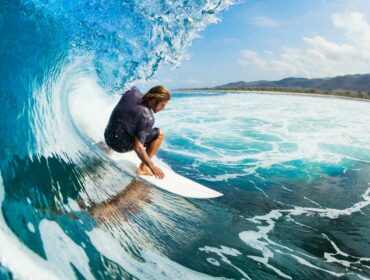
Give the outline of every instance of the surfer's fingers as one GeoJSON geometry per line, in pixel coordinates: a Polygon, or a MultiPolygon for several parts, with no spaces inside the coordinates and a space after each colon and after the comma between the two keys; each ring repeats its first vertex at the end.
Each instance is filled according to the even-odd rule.
{"type": "Polygon", "coordinates": [[[163,179],[165,175],[163,171],[161,169],[160,171],[161,175],[161,179],[163,179]]]}
{"type": "Polygon", "coordinates": [[[163,173],[159,172],[156,174],[156,176],[158,179],[162,179],[163,177],[163,173]]]}
{"type": "Polygon", "coordinates": [[[163,178],[163,174],[162,170],[158,167],[154,167],[152,171],[156,178],[161,179],[163,178]]]}
{"type": "Polygon", "coordinates": [[[159,179],[163,179],[164,178],[164,174],[162,170],[160,168],[158,171],[158,177],[159,179]]]}

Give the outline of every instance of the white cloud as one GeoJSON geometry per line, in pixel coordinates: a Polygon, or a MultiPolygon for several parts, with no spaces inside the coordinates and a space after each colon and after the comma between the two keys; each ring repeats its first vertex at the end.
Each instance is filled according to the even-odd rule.
{"type": "Polygon", "coordinates": [[[330,76],[354,73],[366,73],[370,72],[370,26],[364,14],[356,12],[341,14],[333,14],[331,18],[334,27],[342,31],[344,42],[333,42],[321,36],[307,37],[301,38],[307,47],[303,49],[290,48],[284,47],[280,55],[272,54],[269,52],[257,52],[249,50],[242,50],[239,62],[243,66],[255,67],[268,73],[282,77],[287,76],[294,76],[315,77],[330,76]]]}
{"type": "Polygon", "coordinates": [[[359,39],[364,42],[368,45],[370,44],[370,26],[364,14],[357,12],[354,12],[346,14],[332,14],[332,21],[335,27],[343,29],[348,37],[356,40],[359,39]]]}
{"type": "Polygon", "coordinates": [[[250,50],[246,49],[246,50],[241,51],[242,57],[239,61],[240,64],[248,66],[248,65],[252,65],[262,68],[266,67],[268,62],[260,56],[257,52],[250,50]]]}
{"type": "Polygon", "coordinates": [[[253,17],[251,20],[252,24],[262,27],[277,27],[281,25],[282,24],[278,21],[267,17],[253,17]]]}

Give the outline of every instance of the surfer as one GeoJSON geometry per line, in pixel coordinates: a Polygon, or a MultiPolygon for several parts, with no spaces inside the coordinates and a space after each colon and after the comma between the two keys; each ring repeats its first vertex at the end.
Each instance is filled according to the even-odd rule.
{"type": "Polygon", "coordinates": [[[120,153],[124,153],[129,151],[134,150],[141,161],[141,163],[136,172],[139,175],[150,175],[162,179],[164,175],[163,171],[158,167],[154,165],[151,159],[157,151],[164,138],[164,132],[158,128],[153,128],[154,122],[154,117],[153,112],[156,113],[164,109],[170,98],[170,92],[163,86],[159,85],[152,88],[142,96],[138,88],[134,86],[129,90],[125,92],[114,109],[111,115],[107,126],[104,133],[105,141],[108,146],[108,154],[111,154],[113,150],[120,153]]]}

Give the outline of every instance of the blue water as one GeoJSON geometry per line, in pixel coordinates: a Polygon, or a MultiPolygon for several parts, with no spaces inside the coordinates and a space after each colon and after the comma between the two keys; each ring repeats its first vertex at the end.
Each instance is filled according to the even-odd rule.
{"type": "Polygon", "coordinates": [[[178,173],[223,193],[223,197],[210,200],[185,199],[137,181],[123,166],[109,158],[93,144],[100,141],[109,115],[121,91],[137,81],[151,78],[162,62],[180,63],[197,32],[218,19],[217,15],[229,6],[230,2],[206,1],[165,2],[161,1],[1,1],[0,12],[0,93],[3,107],[0,112],[0,176],[0,279],[199,279],[215,277],[238,279],[370,279],[370,152],[369,103],[343,99],[297,96],[285,94],[173,92],[173,97],[164,111],[156,115],[156,125],[164,130],[167,136],[156,157],[178,173]]]}

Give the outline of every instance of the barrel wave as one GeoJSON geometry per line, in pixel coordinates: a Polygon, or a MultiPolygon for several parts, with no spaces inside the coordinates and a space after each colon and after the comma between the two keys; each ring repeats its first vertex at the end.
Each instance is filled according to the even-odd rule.
{"type": "MultiPolygon", "coordinates": [[[[141,217],[143,225],[131,228],[122,236],[123,228],[119,226],[114,230],[120,237],[112,238],[112,246],[117,246],[118,256],[124,263],[106,258],[91,242],[95,236],[97,245],[105,243],[99,238],[100,232],[93,230],[102,213],[95,217],[85,214],[105,211],[99,203],[115,196],[131,179],[124,170],[109,162],[77,126],[70,109],[69,95],[78,92],[87,101],[93,94],[86,86],[87,81],[106,96],[111,96],[135,81],[149,79],[162,63],[178,64],[186,55],[186,49],[199,32],[209,24],[218,21],[217,14],[232,3],[224,1],[38,1],[2,1],[0,8],[0,94],[2,101],[0,132],[2,208],[3,216],[1,250],[1,272],[6,277],[16,277],[33,279],[37,276],[45,279],[58,278],[71,279],[82,276],[89,279],[129,275],[146,278],[155,277],[156,273],[165,273],[155,269],[156,261],[148,264],[148,269],[139,268],[144,259],[134,247],[140,247],[142,242],[152,242],[154,231],[145,232],[145,227],[151,223],[160,228],[158,218],[141,217]],[[83,219],[74,213],[78,207],[77,201],[86,209],[83,219]],[[129,259],[123,254],[133,254],[129,259]],[[8,247],[17,249],[2,250],[8,247]],[[92,210],[94,204],[98,210],[92,210]]],[[[168,274],[174,274],[171,262],[165,259],[168,274]]],[[[127,202],[128,209],[140,208],[140,204],[127,202]]],[[[166,217],[165,222],[172,225],[178,217],[166,217]]],[[[129,218],[119,217],[117,221],[129,218]]],[[[163,206],[161,211],[171,206],[163,206]]]]}
{"type": "Polygon", "coordinates": [[[163,63],[180,65],[192,40],[209,24],[218,22],[221,15],[233,2],[212,0],[172,1],[105,1],[3,0],[0,6],[0,94],[2,107],[0,111],[0,279],[198,279],[219,277],[237,279],[366,279],[370,274],[369,224],[370,185],[369,115],[370,103],[345,100],[277,95],[244,94],[236,92],[222,93],[174,92],[168,108],[158,116],[156,125],[165,131],[166,139],[158,154],[158,158],[178,173],[225,194],[222,198],[211,200],[185,199],[144,183],[103,152],[95,143],[101,140],[110,112],[122,93],[137,81],[150,79],[163,63]]]}

